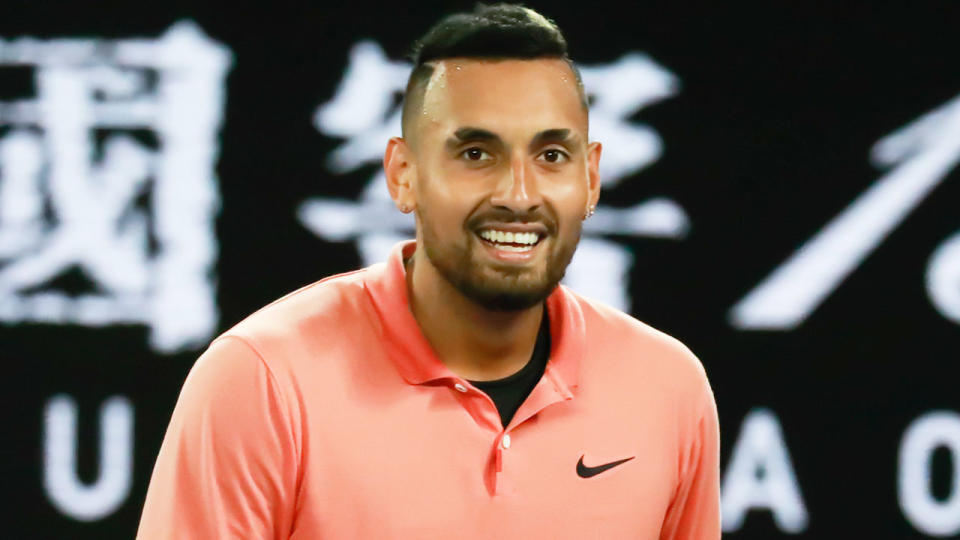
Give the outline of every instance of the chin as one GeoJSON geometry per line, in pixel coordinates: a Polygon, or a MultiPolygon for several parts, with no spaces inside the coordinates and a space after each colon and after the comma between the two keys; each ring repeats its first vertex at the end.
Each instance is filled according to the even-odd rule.
{"type": "Polygon", "coordinates": [[[460,292],[475,303],[488,310],[504,312],[519,311],[525,310],[544,302],[557,286],[553,286],[536,290],[518,291],[482,290],[467,288],[459,288],[460,292]]]}
{"type": "Polygon", "coordinates": [[[536,275],[506,275],[495,271],[496,276],[482,276],[473,271],[465,275],[446,276],[452,285],[462,294],[477,304],[491,311],[515,311],[524,310],[541,303],[554,291],[562,276],[551,276],[546,272],[526,272],[536,275]]]}
{"type": "Polygon", "coordinates": [[[566,249],[558,249],[554,246],[543,246],[552,248],[530,266],[503,265],[477,259],[472,244],[452,246],[433,241],[433,235],[425,234],[423,245],[425,254],[439,274],[454,288],[471,301],[487,310],[505,312],[525,310],[544,302],[559,284],[572,257],[576,242],[570,245],[562,244],[566,249]]]}

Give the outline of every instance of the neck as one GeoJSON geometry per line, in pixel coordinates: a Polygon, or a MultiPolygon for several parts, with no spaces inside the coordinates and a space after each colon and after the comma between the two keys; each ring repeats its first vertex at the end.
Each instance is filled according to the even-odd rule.
{"type": "Polygon", "coordinates": [[[418,248],[407,267],[407,284],[412,312],[419,326],[441,361],[452,371],[465,379],[482,381],[502,378],[518,371],[528,362],[532,354],[543,313],[543,303],[527,309],[514,311],[493,311],[480,306],[455,289],[436,269],[418,248]]]}

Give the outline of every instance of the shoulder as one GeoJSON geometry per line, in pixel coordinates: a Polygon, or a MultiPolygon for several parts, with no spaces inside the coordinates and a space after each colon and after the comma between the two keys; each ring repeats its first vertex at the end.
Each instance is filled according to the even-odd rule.
{"type": "Polygon", "coordinates": [[[300,406],[298,389],[304,381],[322,381],[329,372],[329,362],[317,362],[321,358],[337,355],[337,342],[355,341],[369,309],[364,307],[366,293],[363,278],[369,268],[323,279],[292,292],[263,307],[215,338],[193,365],[184,384],[181,401],[193,405],[194,410],[215,410],[225,418],[236,418],[234,402],[256,402],[265,407],[264,399],[290,418],[297,418],[300,406]]]}
{"type": "Polygon", "coordinates": [[[377,272],[379,264],[371,267],[322,279],[292,292],[274,301],[253,313],[219,336],[214,343],[231,337],[243,343],[272,368],[280,367],[275,364],[296,362],[298,358],[316,358],[317,352],[335,347],[336,343],[357,338],[376,319],[367,295],[364,281],[370,272],[377,272]]]}
{"type": "Polygon", "coordinates": [[[683,393],[691,393],[712,397],[706,372],[701,361],[686,345],[676,338],[606,304],[571,293],[583,313],[589,358],[602,365],[597,367],[609,373],[620,373],[630,380],[640,378],[665,384],[683,393]]]}
{"type": "Polygon", "coordinates": [[[357,315],[366,299],[364,288],[364,275],[372,269],[369,268],[328,277],[291,292],[256,311],[225,332],[224,335],[252,338],[265,338],[278,334],[289,334],[308,325],[313,330],[324,322],[357,315]]]}
{"type": "Polygon", "coordinates": [[[626,313],[598,301],[583,297],[575,293],[571,293],[576,300],[583,314],[588,339],[592,341],[603,339],[607,342],[603,348],[628,346],[639,348],[643,353],[669,358],[676,362],[687,364],[694,369],[702,369],[700,362],[687,346],[676,338],[641,321],[626,313]]]}

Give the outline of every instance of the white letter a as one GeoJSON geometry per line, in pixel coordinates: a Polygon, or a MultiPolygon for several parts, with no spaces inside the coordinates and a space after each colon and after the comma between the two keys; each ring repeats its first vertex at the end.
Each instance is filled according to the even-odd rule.
{"type": "Polygon", "coordinates": [[[776,414],[767,409],[757,408],[750,411],[744,419],[740,435],[734,446],[724,478],[721,498],[723,530],[729,532],[738,530],[742,525],[747,512],[751,509],[769,509],[778,528],[786,533],[800,533],[806,529],[808,517],[776,414]]]}

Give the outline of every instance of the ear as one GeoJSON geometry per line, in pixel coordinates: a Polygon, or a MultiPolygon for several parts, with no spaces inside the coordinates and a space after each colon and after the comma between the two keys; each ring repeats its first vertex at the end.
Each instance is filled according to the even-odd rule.
{"type": "Polygon", "coordinates": [[[601,142],[592,142],[588,144],[587,155],[588,191],[588,208],[596,208],[599,199],[601,188],[601,180],[599,172],[599,166],[602,149],[601,142]]]}
{"type": "Polygon", "coordinates": [[[416,176],[416,168],[411,149],[405,140],[400,137],[392,137],[388,142],[384,157],[383,163],[388,189],[391,197],[398,209],[405,213],[413,211],[417,207],[413,187],[416,176]]]}

